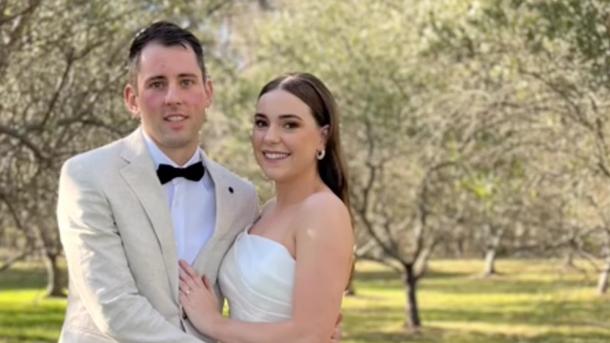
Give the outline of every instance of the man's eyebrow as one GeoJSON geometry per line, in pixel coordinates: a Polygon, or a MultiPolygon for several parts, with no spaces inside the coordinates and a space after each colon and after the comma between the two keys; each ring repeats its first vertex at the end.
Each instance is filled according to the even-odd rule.
{"type": "Polygon", "coordinates": [[[198,75],[197,75],[193,73],[182,73],[177,75],[179,76],[177,77],[182,78],[198,78],[198,75]]]}
{"type": "MultiPolygon", "coordinates": [[[[180,73],[182,74],[178,74],[178,78],[198,78],[198,76],[196,74],[192,73],[180,73]]],[[[152,80],[163,80],[167,79],[167,77],[163,75],[154,75],[146,79],[146,82],[148,82],[152,80]]]]}
{"type": "Polygon", "coordinates": [[[158,80],[165,80],[166,78],[165,76],[161,75],[156,75],[152,76],[146,79],[145,81],[148,82],[155,80],[155,81],[158,80]]]}

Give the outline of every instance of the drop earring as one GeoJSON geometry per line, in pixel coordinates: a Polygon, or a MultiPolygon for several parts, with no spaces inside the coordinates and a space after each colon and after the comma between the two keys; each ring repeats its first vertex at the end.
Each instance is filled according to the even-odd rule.
{"type": "Polygon", "coordinates": [[[325,153],[325,149],[320,150],[316,151],[316,157],[318,160],[322,160],[325,156],[326,152],[325,153]]]}

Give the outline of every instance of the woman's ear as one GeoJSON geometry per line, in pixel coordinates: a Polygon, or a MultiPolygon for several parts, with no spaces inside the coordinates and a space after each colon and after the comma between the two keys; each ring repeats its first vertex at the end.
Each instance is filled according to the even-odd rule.
{"type": "Polygon", "coordinates": [[[330,125],[328,124],[320,128],[320,130],[324,145],[326,145],[328,138],[329,135],[330,125]]]}

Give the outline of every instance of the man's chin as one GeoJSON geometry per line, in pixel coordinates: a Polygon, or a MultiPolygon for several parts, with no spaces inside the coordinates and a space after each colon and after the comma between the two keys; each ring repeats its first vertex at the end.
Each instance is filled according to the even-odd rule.
{"type": "Polygon", "coordinates": [[[175,136],[171,137],[164,137],[162,144],[165,147],[169,149],[176,150],[187,149],[191,149],[194,147],[198,146],[198,139],[194,139],[189,137],[175,136]]]}

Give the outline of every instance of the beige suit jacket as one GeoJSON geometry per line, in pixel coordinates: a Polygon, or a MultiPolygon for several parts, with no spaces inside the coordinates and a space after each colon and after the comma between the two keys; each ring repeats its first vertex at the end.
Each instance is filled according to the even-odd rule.
{"type": "MultiPolygon", "coordinates": [[[[205,341],[181,315],[178,288],[179,280],[176,248],[171,219],[165,192],[158,180],[140,128],[129,136],[105,146],[73,157],[64,164],[60,176],[57,214],[61,237],[67,261],[70,279],[67,311],[59,342],[177,342],[184,343],[205,341]]],[[[253,186],[204,156],[204,164],[214,184],[217,211],[215,231],[194,262],[194,269],[216,282],[220,262],[237,234],[254,220],[258,210],[256,194],[253,186]]]]}

